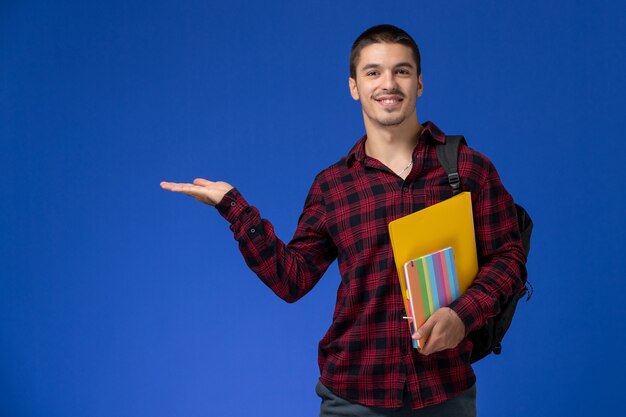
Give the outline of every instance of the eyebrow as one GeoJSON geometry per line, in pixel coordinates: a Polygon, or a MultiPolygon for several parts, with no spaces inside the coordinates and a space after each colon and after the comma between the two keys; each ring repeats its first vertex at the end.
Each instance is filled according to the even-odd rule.
{"type": "MultiPolygon", "coordinates": [[[[381,66],[380,64],[372,63],[370,63],[361,68],[361,71],[364,71],[370,69],[380,68],[381,66]]],[[[394,68],[403,67],[408,67],[414,69],[414,65],[409,62],[402,62],[395,65],[394,68]]]]}

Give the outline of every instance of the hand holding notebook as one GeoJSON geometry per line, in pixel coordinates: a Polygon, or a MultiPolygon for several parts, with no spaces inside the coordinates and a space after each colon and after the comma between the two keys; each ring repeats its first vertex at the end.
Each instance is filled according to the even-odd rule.
{"type": "MultiPolygon", "coordinates": [[[[439,334],[438,330],[447,322],[450,314],[457,315],[448,308],[439,314],[439,308],[446,307],[460,296],[459,286],[453,248],[449,247],[441,250],[409,261],[404,264],[403,273],[405,288],[404,296],[407,307],[407,316],[414,341],[414,347],[423,348],[432,330],[436,330],[435,335],[439,334]],[[430,316],[435,316],[429,324],[430,316]],[[414,337],[419,329],[419,337],[414,337]]],[[[458,322],[463,326],[457,316],[458,322]]]]}
{"type": "Polygon", "coordinates": [[[459,316],[451,309],[447,307],[442,307],[433,314],[413,335],[414,340],[418,340],[420,347],[420,352],[425,355],[456,347],[463,339],[465,335],[465,327],[459,316]]]}

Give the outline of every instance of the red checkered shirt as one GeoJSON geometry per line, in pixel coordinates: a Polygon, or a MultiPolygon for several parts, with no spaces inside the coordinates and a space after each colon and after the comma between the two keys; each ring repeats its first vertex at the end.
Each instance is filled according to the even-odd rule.
{"type": "MultiPolygon", "coordinates": [[[[402,407],[404,395],[409,395],[413,409],[440,403],[459,394],[474,385],[475,377],[469,362],[472,344],[466,337],[456,348],[425,356],[412,348],[397,275],[388,233],[388,222],[451,197],[451,188],[436,155],[435,143],[445,141],[445,136],[432,122],[426,122],[414,151],[412,169],[405,181],[378,161],[367,156],[364,149],[366,136],[359,140],[347,156],[317,175],[309,192],[293,238],[288,244],[278,239],[270,222],[261,218],[258,210],[246,202],[237,189],[230,190],[216,208],[227,219],[247,263],[266,285],[287,302],[294,302],[309,292],[336,258],[341,277],[332,324],[319,344],[320,381],[338,396],[363,405],[385,408],[402,407]]],[[[467,333],[482,326],[488,318],[496,314],[501,303],[524,285],[522,278],[526,259],[522,248],[513,200],[503,186],[493,164],[484,156],[462,144],[458,164],[464,190],[471,191],[480,271],[469,290],[450,306],[464,322],[467,333]]]]}

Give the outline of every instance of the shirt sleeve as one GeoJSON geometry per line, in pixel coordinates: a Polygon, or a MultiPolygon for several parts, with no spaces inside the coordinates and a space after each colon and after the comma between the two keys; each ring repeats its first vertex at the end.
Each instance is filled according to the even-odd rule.
{"type": "Polygon", "coordinates": [[[449,306],[459,315],[465,325],[466,334],[483,326],[489,318],[498,314],[503,303],[524,286],[526,275],[526,256],[523,249],[514,201],[504,187],[494,166],[489,161],[486,181],[473,206],[479,271],[468,291],[449,306]]]}
{"type": "Polygon", "coordinates": [[[262,219],[258,209],[247,202],[237,189],[230,190],[216,206],[217,210],[230,224],[230,228],[239,244],[239,248],[248,266],[274,293],[287,302],[295,302],[312,289],[336,257],[337,250],[325,227],[325,208],[322,194],[316,179],[310,190],[294,236],[287,245],[277,237],[272,224],[267,219],[262,219]]]}

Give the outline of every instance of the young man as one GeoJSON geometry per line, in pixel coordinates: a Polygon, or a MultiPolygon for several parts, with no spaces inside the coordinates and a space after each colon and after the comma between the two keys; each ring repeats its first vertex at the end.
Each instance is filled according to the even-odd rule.
{"type": "Polygon", "coordinates": [[[495,169],[486,157],[462,145],[459,155],[459,170],[464,187],[471,192],[480,268],[472,286],[460,299],[434,313],[412,338],[431,333],[421,352],[412,348],[405,321],[400,289],[387,229],[388,222],[451,197],[451,190],[447,178],[437,159],[435,145],[446,140],[444,134],[431,121],[420,125],[416,112],[416,101],[423,91],[419,50],[413,39],[401,29],[387,24],[368,29],[357,38],[351,50],[349,88],[353,98],[361,102],[366,133],[345,157],[317,175],[310,190],[294,237],[287,245],[276,237],[272,225],[229,184],[197,179],[192,184],[160,183],[164,189],[189,195],[216,208],[229,223],[248,265],[277,295],[288,302],[295,302],[314,286],[332,262],[337,259],[341,277],[332,325],[319,344],[320,380],[315,390],[322,399],[321,415],[398,416],[475,415],[475,377],[469,362],[472,345],[466,336],[498,312],[500,303],[523,286],[524,256],[513,201],[502,185],[495,169]]]}

